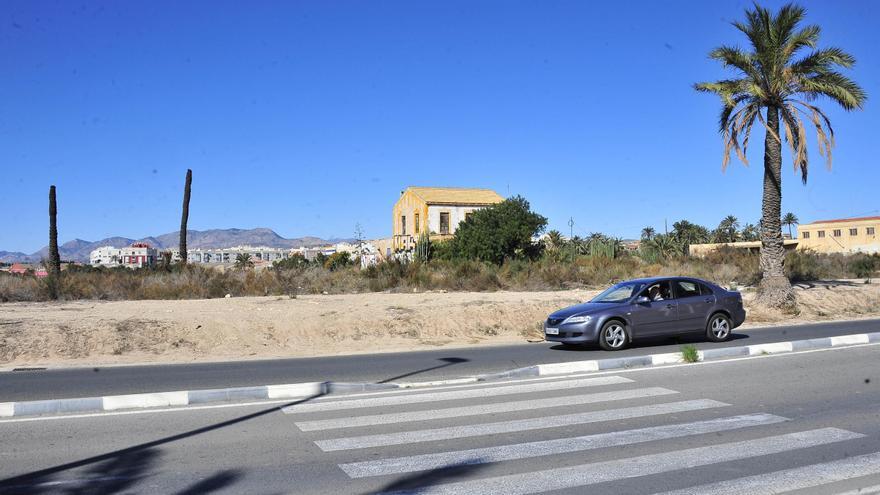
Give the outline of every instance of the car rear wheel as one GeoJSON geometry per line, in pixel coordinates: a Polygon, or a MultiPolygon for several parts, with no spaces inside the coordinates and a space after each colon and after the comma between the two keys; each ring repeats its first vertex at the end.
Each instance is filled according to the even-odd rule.
{"type": "Polygon", "coordinates": [[[717,313],[710,318],[708,323],[706,333],[709,340],[713,342],[723,342],[729,339],[731,332],[731,321],[725,314],[717,313]]]}
{"type": "Polygon", "coordinates": [[[613,320],[604,324],[601,329],[599,336],[599,344],[602,349],[608,351],[613,351],[623,349],[626,345],[628,341],[628,335],[625,326],[621,321],[613,320]]]}

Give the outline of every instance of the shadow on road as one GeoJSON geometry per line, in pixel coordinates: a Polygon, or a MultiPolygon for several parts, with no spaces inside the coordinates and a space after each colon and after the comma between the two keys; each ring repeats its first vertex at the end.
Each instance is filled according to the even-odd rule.
{"type": "MultiPolygon", "coordinates": [[[[0,480],[0,493],[29,495],[50,493],[83,494],[99,493],[106,494],[126,492],[143,479],[149,477],[161,454],[160,446],[252,420],[288,407],[311,401],[327,394],[321,393],[265,409],[229,420],[88,458],[0,480]],[[68,473],[70,479],[59,479],[59,475],[68,473]]],[[[245,474],[239,470],[224,470],[194,484],[178,494],[209,493],[232,485],[245,474]]],[[[422,369],[386,379],[378,383],[384,383],[425,372],[469,361],[463,358],[448,357],[439,359],[443,364],[422,369]]],[[[325,382],[324,390],[330,390],[332,382],[325,382]]]]}
{"type": "Polygon", "coordinates": [[[428,471],[415,473],[393,481],[380,489],[379,493],[416,490],[425,486],[453,480],[467,476],[487,467],[488,465],[477,460],[473,463],[446,466],[428,471]]]}
{"type": "Polygon", "coordinates": [[[443,364],[411,372],[386,379],[378,382],[379,383],[387,383],[407,377],[439,369],[453,365],[470,361],[469,359],[454,357],[438,358],[438,360],[444,362],[443,364]]]}

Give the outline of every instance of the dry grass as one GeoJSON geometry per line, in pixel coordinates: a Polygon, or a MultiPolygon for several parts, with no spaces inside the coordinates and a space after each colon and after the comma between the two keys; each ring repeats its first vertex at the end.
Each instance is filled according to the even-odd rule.
{"type": "MultiPolygon", "coordinates": [[[[656,263],[647,262],[634,255],[615,258],[581,256],[573,260],[562,260],[549,256],[536,261],[512,260],[500,266],[472,261],[433,261],[428,264],[387,262],[362,270],[350,266],[332,270],[319,266],[283,269],[247,270],[222,270],[196,265],[166,269],[99,269],[83,268],[66,272],[55,282],[60,300],[123,300],[220,298],[228,294],[234,297],[309,294],[334,294],[376,292],[405,292],[433,290],[462,291],[524,291],[569,289],[578,287],[597,288],[622,280],[644,276],[681,275],[698,277],[727,286],[751,286],[759,280],[758,256],[733,249],[724,249],[711,254],[707,258],[675,257],[656,263]]],[[[880,257],[831,255],[797,252],[788,254],[786,263],[789,276],[795,281],[863,277],[880,267],[880,257]]],[[[0,302],[19,301],[45,301],[50,299],[52,281],[0,273],[0,302]]]]}

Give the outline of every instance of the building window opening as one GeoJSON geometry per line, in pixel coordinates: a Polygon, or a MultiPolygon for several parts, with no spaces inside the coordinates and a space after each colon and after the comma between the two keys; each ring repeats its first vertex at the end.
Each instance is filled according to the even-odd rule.
{"type": "Polygon", "coordinates": [[[803,232],[802,235],[803,239],[809,239],[810,237],[810,232],[803,232]]]}
{"type": "Polygon", "coordinates": [[[420,231],[420,214],[415,212],[414,217],[414,233],[419,235],[420,231]]]}
{"type": "Polygon", "coordinates": [[[820,238],[824,238],[825,236],[825,231],[821,230],[819,231],[818,232],[818,237],[820,238]]]}
{"type": "Polygon", "coordinates": [[[841,230],[839,229],[834,229],[833,232],[833,236],[836,237],[840,237],[841,235],[841,230]]]}
{"type": "Polygon", "coordinates": [[[449,212],[440,212],[440,234],[445,235],[449,234],[449,212]]]}
{"type": "Polygon", "coordinates": [[[857,234],[858,229],[856,228],[853,228],[849,229],[849,235],[852,236],[856,236],[857,234]]]}
{"type": "Polygon", "coordinates": [[[875,233],[875,228],[873,227],[867,227],[866,230],[867,235],[874,235],[875,233]]]}
{"type": "Polygon", "coordinates": [[[404,215],[402,216],[401,217],[401,235],[407,235],[406,222],[406,216],[404,215]]]}

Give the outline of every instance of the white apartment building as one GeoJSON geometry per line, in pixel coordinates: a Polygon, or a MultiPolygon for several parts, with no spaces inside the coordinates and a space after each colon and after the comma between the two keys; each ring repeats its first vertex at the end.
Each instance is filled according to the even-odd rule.
{"type": "Polygon", "coordinates": [[[116,248],[112,246],[104,246],[90,252],[90,264],[93,266],[105,266],[109,267],[124,266],[130,268],[139,268],[154,265],[158,259],[158,250],[144,243],[136,243],[130,246],[121,248],[116,248]]]}

